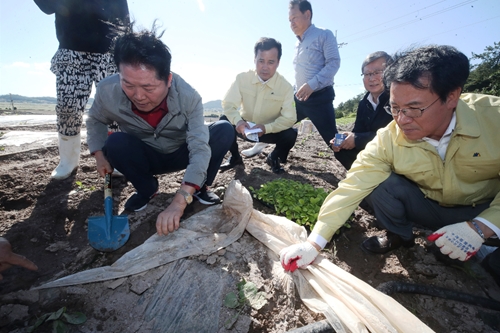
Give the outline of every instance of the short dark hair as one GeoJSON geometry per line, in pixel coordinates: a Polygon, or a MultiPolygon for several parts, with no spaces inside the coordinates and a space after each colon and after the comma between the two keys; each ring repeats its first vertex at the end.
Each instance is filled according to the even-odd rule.
{"type": "Polygon", "coordinates": [[[313,13],[311,3],[307,0],[291,0],[289,4],[289,9],[291,9],[296,6],[298,6],[298,8],[303,15],[308,9],[311,13],[311,21],[312,19],[313,13]]]}
{"type": "Polygon", "coordinates": [[[278,60],[280,60],[282,53],[282,47],[281,43],[273,38],[263,37],[261,37],[257,42],[254,47],[254,54],[256,58],[259,50],[263,51],[267,51],[272,49],[273,48],[277,48],[278,52],[278,60]]]}
{"type": "Polygon", "coordinates": [[[114,60],[118,70],[121,63],[133,65],[143,65],[156,71],[157,79],[162,80],[167,83],[170,74],[171,58],[171,54],[169,49],[160,39],[164,32],[157,34],[156,22],[154,22],[151,31],[144,29],[134,32],[133,21],[116,39],[114,45],[113,50],[114,60]]]}
{"type": "Polygon", "coordinates": [[[394,56],[392,64],[388,66],[384,72],[384,83],[388,90],[393,82],[402,83],[408,83],[418,89],[428,89],[432,92],[438,95],[444,104],[450,92],[458,88],[463,89],[469,75],[469,60],[464,54],[452,46],[442,45],[431,45],[400,52],[394,56]],[[427,77],[430,82],[429,86],[424,86],[420,80],[423,77],[427,77]]]}
{"type": "Polygon", "coordinates": [[[392,59],[390,55],[383,51],[377,51],[368,55],[365,59],[362,64],[361,70],[362,74],[364,71],[364,67],[373,62],[381,58],[385,60],[386,67],[387,66],[391,63],[392,59]]]}

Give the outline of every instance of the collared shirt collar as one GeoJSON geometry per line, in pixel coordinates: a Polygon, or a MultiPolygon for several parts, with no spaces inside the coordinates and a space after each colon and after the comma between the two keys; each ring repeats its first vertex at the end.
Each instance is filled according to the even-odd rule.
{"type": "Polygon", "coordinates": [[[259,80],[262,84],[267,84],[265,83],[269,82],[270,79],[266,81],[264,81],[257,73],[257,76],[259,80]]]}
{"type": "Polygon", "coordinates": [[[261,84],[266,85],[270,88],[273,89],[276,82],[277,80],[278,74],[277,70],[275,73],[271,78],[266,81],[263,81],[260,77],[254,69],[255,76],[252,80],[252,84],[257,84],[257,83],[261,84]]]}
{"type": "Polygon", "coordinates": [[[375,111],[379,103],[379,100],[380,94],[377,98],[376,102],[373,102],[373,96],[370,92],[367,98],[367,99],[372,106],[373,106],[373,110],[375,111]]]}
{"type": "Polygon", "coordinates": [[[305,38],[308,33],[316,27],[314,26],[316,25],[312,24],[305,30],[303,34],[303,38],[299,37],[301,36],[295,36],[298,38],[299,42],[302,42],[305,38]]]}
{"type": "Polygon", "coordinates": [[[452,118],[445,132],[442,137],[438,140],[433,139],[426,137],[422,138],[422,140],[430,144],[434,147],[435,147],[442,160],[444,161],[446,153],[451,137],[452,134],[456,126],[456,113],[454,110],[452,117],[452,118]]]}

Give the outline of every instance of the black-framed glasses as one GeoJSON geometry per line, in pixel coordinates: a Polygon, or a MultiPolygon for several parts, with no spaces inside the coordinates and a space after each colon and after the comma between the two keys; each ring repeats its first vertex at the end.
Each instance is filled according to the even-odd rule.
{"type": "Polygon", "coordinates": [[[369,73],[362,73],[361,76],[363,76],[365,78],[377,77],[381,75],[384,72],[381,70],[379,71],[377,71],[369,73]]]}
{"type": "Polygon", "coordinates": [[[390,106],[385,106],[384,109],[386,112],[394,117],[398,116],[399,112],[401,112],[406,116],[410,118],[418,118],[422,116],[423,112],[429,108],[436,102],[441,98],[439,96],[438,98],[425,108],[415,108],[411,107],[404,109],[400,109],[394,108],[390,106]]]}

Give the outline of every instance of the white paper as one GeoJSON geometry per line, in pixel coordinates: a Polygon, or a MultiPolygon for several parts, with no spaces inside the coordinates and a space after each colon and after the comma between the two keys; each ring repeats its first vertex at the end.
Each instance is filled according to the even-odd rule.
{"type": "MultiPolygon", "coordinates": [[[[258,132],[259,133],[261,133],[263,131],[259,128],[254,128],[248,129],[250,128],[245,128],[245,135],[247,139],[252,141],[259,142],[258,132]]],[[[251,122],[247,122],[250,127],[253,127],[257,124],[251,122]]]]}

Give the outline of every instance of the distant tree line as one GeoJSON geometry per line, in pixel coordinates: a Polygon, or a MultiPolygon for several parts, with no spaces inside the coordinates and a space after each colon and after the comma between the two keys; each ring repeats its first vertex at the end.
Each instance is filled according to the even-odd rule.
{"type": "Polygon", "coordinates": [[[359,102],[360,102],[366,93],[367,92],[363,92],[345,102],[341,102],[335,109],[335,117],[338,118],[354,116],[356,114],[359,102]]]}
{"type": "MultiPolygon", "coordinates": [[[[469,78],[464,87],[464,92],[469,92],[500,96],[500,42],[495,42],[493,46],[486,47],[483,53],[479,54],[472,53],[471,60],[480,60],[480,63],[471,66],[471,70],[469,78]]],[[[338,105],[335,110],[336,114],[336,118],[348,117],[356,114],[359,102],[363,97],[366,92],[364,92],[338,105]]]]}
{"type": "Polygon", "coordinates": [[[471,72],[467,82],[464,88],[464,92],[472,92],[498,96],[500,96],[500,42],[495,42],[493,46],[486,47],[483,53],[479,54],[472,53],[471,60],[481,60],[478,64],[471,66],[471,72]]]}
{"type": "Polygon", "coordinates": [[[12,95],[8,94],[9,95],[0,95],[0,102],[11,102],[11,98],[15,103],[31,103],[50,104],[55,104],[57,103],[57,99],[53,97],[29,97],[13,94],[12,95]]]}

